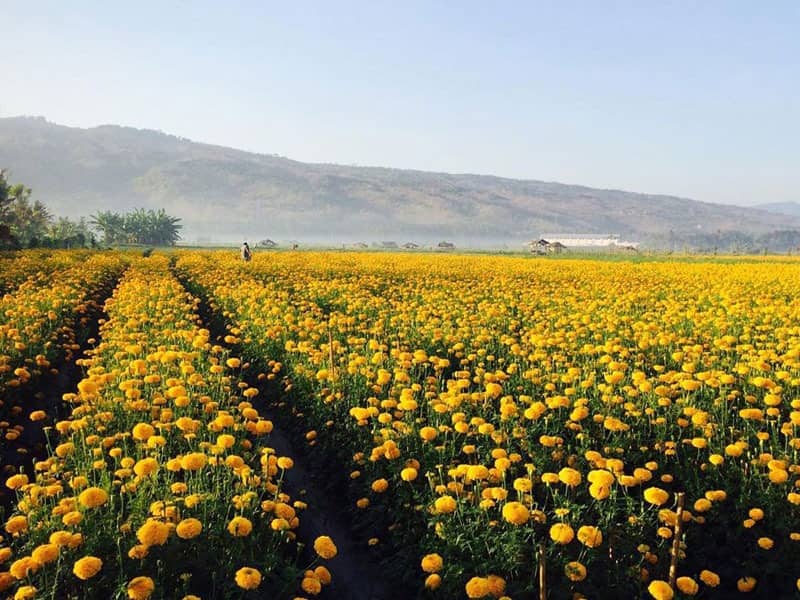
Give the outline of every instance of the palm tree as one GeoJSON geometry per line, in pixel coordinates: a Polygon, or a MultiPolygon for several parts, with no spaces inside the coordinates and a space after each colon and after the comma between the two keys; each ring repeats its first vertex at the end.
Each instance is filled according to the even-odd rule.
{"type": "Polygon", "coordinates": [[[103,239],[105,244],[112,244],[119,243],[124,241],[124,217],[120,214],[109,211],[103,211],[89,217],[91,218],[90,224],[97,230],[103,234],[103,239]]]}

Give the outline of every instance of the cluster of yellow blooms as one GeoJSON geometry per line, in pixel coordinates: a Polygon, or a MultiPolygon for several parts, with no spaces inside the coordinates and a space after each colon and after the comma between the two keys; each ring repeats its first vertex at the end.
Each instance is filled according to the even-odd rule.
{"type": "Polygon", "coordinates": [[[800,307],[800,263],[794,260],[750,262],[616,262],[597,260],[539,260],[504,257],[310,253],[264,253],[245,265],[217,253],[180,254],[176,270],[229,322],[231,338],[241,344],[247,357],[273,366],[270,375],[285,374],[285,406],[306,423],[308,446],[336,453],[345,443],[354,465],[347,478],[357,509],[371,515],[389,513],[388,527],[369,541],[417,538],[426,587],[448,597],[527,597],[536,590],[536,566],[543,560],[549,589],[576,597],[603,597],[604,590],[617,589],[620,597],[733,594],[759,590],[780,596],[794,593],[798,571],[793,559],[800,550],[800,460],[800,307]],[[677,524],[677,492],[685,494],[676,591],[665,582],[677,524]]]}
{"type": "MultiPolygon", "coordinates": [[[[5,484],[19,494],[15,512],[3,525],[4,539],[0,541],[0,564],[9,567],[0,573],[0,592],[13,593],[14,600],[37,597],[82,598],[183,598],[193,600],[212,590],[215,597],[236,597],[244,590],[258,589],[275,598],[298,585],[311,595],[330,582],[330,573],[322,566],[307,570],[300,581],[296,574],[296,550],[292,543],[304,503],[292,500],[281,489],[282,475],[292,464],[290,457],[278,457],[265,443],[272,426],[252,404],[259,391],[236,378],[242,362],[211,342],[209,331],[199,325],[196,302],[171,274],[166,256],[134,260],[105,307],[109,319],[100,326],[101,340],[82,363],[86,377],[64,399],[71,407],[71,414],[51,429],[51,455],[35,464],[35,481],[24,474],[13,475],[5,484]]],[[[322,537],[314,548],[324,560],[337,554],[333,541],[322,537]]]]}
{"type": "MultiPolygon", "coordinates": [[[[124,266],[124,259],[118,255],[93,255],[88,257],[81,253],[59,251],[47,255],[37,252],[24,252],[17,258],[4,260],[3,275],[10,274],[13,267],[29,275],[13,290],[15,278],[0,283],[8,291],[0,300],[0,431],[4,444],[4,462],[7,466],[0,475],[0,483],[2,487],[12,465],[24,461],[29,451],[24,432],[32,421],[41,427],[55,407],[47,406],[42,388],[54,379],[62,363],[71,359],[88,330],[89,315],[98,309],[103,296],[107,295],[124,266]]],[[[3,490],[0,495],[5,499],[3,490]]]]}

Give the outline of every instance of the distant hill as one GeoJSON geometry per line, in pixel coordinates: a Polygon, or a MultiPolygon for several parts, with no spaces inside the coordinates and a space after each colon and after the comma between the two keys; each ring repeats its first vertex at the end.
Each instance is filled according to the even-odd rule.
{"type": "Polygon", "coordinates": [[[0,167],[10,169],[12,181],[24,183],[58,215],[79,216],[106,209],[124,211],[134,207],[161,208],[183,219],[185,240],[205,238],[217,241],[275,239],[326,240],[332,242],[386,240],[428,242],[443,240],[479,243],[503,241],[512,243],[533,238],[542,232],[613,233],[638,240],[675,238],[691,234],[736,230],[757,235],[777,229],[800,228],[800,214],[793,218],[762,210],[700,202],[678,197],[596,189],[575,185],[477,175],[304,163],[273,155],[257,154],[196,142],[155,131],[108,125],[85,129],[56,125],[40,117],[0,118],[0,167]]]}
{"type": "Polygon", "coordinates": [[[787,215],[800,218],[800,203],[796,202],[777,202],[775,203],[768,203],[756,205],[754,208],[777,214],[787,215]]]}

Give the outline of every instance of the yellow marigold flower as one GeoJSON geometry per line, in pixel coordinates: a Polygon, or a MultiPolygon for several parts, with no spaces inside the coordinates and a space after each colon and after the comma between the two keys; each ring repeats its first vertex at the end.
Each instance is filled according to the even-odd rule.
{"type": "Polygon", "coordinates": [[[684,594],[690,596],[696,595],[699,590],[699,586],[695,580],[690,577],[685,576],[677,578],[676,583],[677,588],[684,594]]]}
{"type": "Polygon", "coordinates": [[[550,537],[555,543],[563,545],[569,544],[574,539],[574,531],[570,525],[563,523],[558,523],[551,526],[549,533],[550,537]]]}
{"type": "Polygon", "coordinates": [[[437,437],[438,433],[434,427],[427,426],[420,429],[419,435],[424,441],[428,442],[433,440],[437,437]]]}
{"type": "Polygon", "coordinates": [[[250,567],[242,567],[235,573],[235,581],[238,587],[247,590],[255,589],[260,586],[262,579],[262,575],[257,569],[250,567]]]}
{"type": "Polygon", "coordinates": [[[487,582],[489,589],[489,593],[496,598],[498,598],[504,594],[506,586],[506,582],[503,578],[496,575],[489,575],[487,578],[487,582]]]}
{"type": "Polygon", "coordinates": [[[584,580],[587,575],[587,569],[583,564],[577,561],[573,561],[565,564],[565,574],[570,581],[577,582],[584,580]]]}
{"type": "Polygon", "coordinates": [[[774,469],[769,472],[768,477],[770,481],[775,484],[781,484],[786,482],[789,477],[789,472],[783,469],[774,469]]]}
{"type": "Polygon", "coordinates": [[[52,532],[49,537],[49,542],[55,544],[59,546],[65,546],[69,544],[71,536],[70,532],[62,530],[52,532]]]}
{"type": "Polygon", "coordinates": [[[244,537],[249,535],[253,529],[252,522],[248,519],[241,516],[237,516],[230,521],[227,527],[228,532],[235,537],[244,537]]]}
{"type": "Polygon", "coordinates": [[[235,369],[240,367],[241,365],[241,361],[239,358],[231,357],[226,360],[226,365],[230,368],[235,369]]]}
{"type": "Polygon", "coordinates": [[[50,543],[39,545],[31,554],[32,558],[43,565],[48,564],[54,561],[58,558],[60,549],[58,545],[50,543]]]}
{"type": "Polygon", "coordinates": [[[181,460],[181,466],[184,470],[193,471],[202,469],[208,463],[208,458],[206,454],[199,452],[195,452],[185,455],[181,460]]]}
{"type": "Polygon", "coordinates": [[[95,576],[99,572],[104,562],[99,558],[92,556],[85,556],[74,563],[73,570],[74,575],[82,580],[87,580],[95,576]]]}
{"type": "Polygon", "coordinates": [[[413,481],[417,478],[418,474],[417,469],[410,467],[405,467],[401,472],[401,478],[404,481],[409,482],[413,481]]]}
{"type": "Polygon", "coordinates": [[[432,590],[436,590],[441,584],[442,580],[441,576],[436,573],[434,573],[427,576],[424,583],[426,589],[432,590]]]}
{"type": "Polygon", "coordinates": [[[47,417],[47,413],[45,411],[41,410],[37,410],[32,412],[31,411],[30,417],[29,415],[30,420],[35,422],[43,420],[47,417]]]}
{"type": "Polygon", "coordinates": [[[513,481],[513,486],[515,490],[521,492],[526,493],[531,491],[533,486],[533,482],[528,478],[518,478],[513,481]]]}
{"type": "Polygon", "coordinates": [[[327,536],[319,536],[314,542],[314,550],[322,559],[330,559],[336,556],[337,552],[337,549],[332,539],[327,536]]]}
{"type": "Polygon", "coordinates": [[[191,539],[199,535],[202,530],[202,522],[195,518],[186,518],[179,522],[176,528],[176,534],[182,539],[191,539]]]}
{"type": "Polygon", "coordinates": [[[712,508],[712,502],[705,498],[701,498],[694,502],[694,510],[700,513],[706,512],[712,508]]]}
{"type": "Polygon", "coordinates": [[[466,584],[465,588],[468,598],[473,599],[479,599],[489,595],[489,588],[488,579],[481,577],[472,577],[466,584]]]}
{"type": "Polygon", "coordinates": [[[589,488],[589,492],[592,497],[597,500],[602,500],[608,498],[610,494],[610,485],[596,483],[592,483],[589,488]]]}
{"type": "Polygon", "coordinates": [[[142,544],[137,544],[128,551],[128,555],[131,559],[135,559],[140,560],[146,557],[149,553],[149,546],[142,544]]]}
{"type": "Polygon", "coordinates": [[[165,544],[168,538],[170,531],[170,527],[165,523],[153,519],[149,519],[136,531],[136,536],[140,543],[146,546],[159,546],[165,544]]]}
{"type": "Polygon", "coordinates": [[[28,585],[19,587],[14,596],[14,600],[34,600],[38,591],[38,589],[34,586],[28,585]]]}
{"type": "Polygon", "coordinates": [[[229,449],[233,447],[235,443],[236,439],[233,435],[229,434],[222,434],[217,437],[216,445],[222,448],[229,449]]]}
{"type": "Polygon", "coordinates": [[[388,481],[382,478],[376,480],[371,484],[371,488],[374,492],[379,493],[384,493],[388,488],[388,481]]]}
{"type": "Polygon", "coordinates": [[[331,583],[332,579],[331,573],[325,566],[319,565],[314,570],[314,575],[323,585],[327,585],[331,583]]]}
{"type": "Polygon", "coordinates": [[[530,513],[527,507],[521,503],[515,501],[504,504],[502,511],[502,516],[506,521],[515,525],[521,525],[527,523],[530,517],[530,513]]]}
{"type": "Polygon", "coordinates": [[[89,487],[81,492],[78,498],[79,503],[86,508],[94,508],[104,505],[108,500],[108,494],[104,489],[97,487],[89,487]]]}
{"type": "Polygon", "coordinates": [[[753,508],[748,511],[749,517],[755,521],[761,521],[764,517],[764,511],[759,508],[753,508]]]}
{"type": "Polygon", "coordinates": [[[6,532],[13,535],[14,534],[22,532],[27,531],[28,527],[28,520],[26,516],[22,515],[18,515],[10,518],[6,523],[4,528],[6,532]]]}
{"type": "Polygon", "coordinates": [[[301,582],[301,589],[305,592],[311,595],[318,595],[321,591],[322,587],[320,581],[315,577],[304,577],[301,582]]]}
{"type": "Polygon", "coordinates": [[[764,550],[768,550],[772,548],[774,544],[774,542],[771,538],[767,537],[760,537],[757,541],[758,546],[764,550]]]}
{"type": "Polygon", "coordinates": [[[13,551],[9,547],[0,548],[0,564],[7,562],[11,557],[13,555],[13,551]]]}
{"type": "Polygon", "coordinates": [[[569,487],[575,487],[581,483],[582,477],[580,472],[572,468],[568,467],[564,467],[559,471],[558,476],[559,480],[563,483],[569,487]]]}
{"type": "Polygon", "coordinates": [[[648,502],[656,506],[660,506],[666,503],[669,497],[669,493],[660,488],[656,487],[650,487],[644,490],[644,499],[648,502]]]}
{"type": "Polygon", "coordinates": [[[147,457],[136,462],[134,466],[134,473],[140,477],[145,477],[153,474],[157,472],[159,468],[159,463],[155,458],[147,457]]]}
{"type": "Polygon", "coordinates": [[[452,496],[446,495],[438,498],[434,501],[434,509],[436,513],[444,514],[448,514],[453,512],[456,510],[457,506],[456,500],[452,496]]]}
{"type": "Polygon", "coordinates": [[[435,573],[441,570],[443,566],[443,560],[441,556],[436,553],[431,553],[433,554],[428,554],[422,558],[421,563],[421,567],[424,572],[429,573],[435,573]]]}
{"type": "Polygon", "coordinates": [[[550,472],[546,472],[541,475],[541,481],[546,484],[557,484],[560,480],[558,474],[550,472]]]}
{"type": "Polygon", "coordinates": [[[600,529],[594,526],[584,525],[579,528],[577,532],[577,538],[582,544],[590,548],[594,548],[600,546],[603,541],[603,535],[600,529]]]}
{"type": "Polygon", "coordinates": [[[23,580],[28,577],[29,574],[36,573],[43,565],[28,555],[13,562],[10,567],[9,570],[12,576],[19,580],[23,580]]]}
{"type": "Polygon", "coordinates": [[[655,600],[672,600],[674,596],[674,592],[667,582],[660,580],[653,580],[648,587],[648,591],[655,600]]]}
{"type": "Polygon", "coordinates": [[[155,430],[153,426],[147,423],[139,423],[132,428],[132,434],[133,438],[139,441],[145,441],[149,438],[155,434],[155,430]]]}
{"type": "Polygon", "coordinates": [[[83,515],[78,511],[70,511],[63,515],[62,520],[63,524],[69,526],[75,526],[79,524],[83,519],[83,515]]]}
{"type": "Polygon", "coordinates": [[[146,576],[140,576],[131,580],[128,584],[127,588],[128,598],[131,600],[147,600],[153,592],[155,588],[155,584],[151,578],[146,576]]]}
{"type": "Polygon", "coordinates": [[[8,478],[6,482],[6,486],[11,489],[14,490],[18,489],[25,485],[29,482],[27,475],[23,474],[17,474],[8,478]]]}
{"type": "Polygon", "coordinates": [[[745,593],[749,592],[753,590],[757,583],[757,579],[753,577],[746,576],[737,580],[737,589],[741,592],[745,593]]]}
{"type": "Polygon", "coordinates": [[[276,463],[279,468],[284,470],[288,470],[294,467],[294,462],[291,458],[287,457],[279,457],[276,463]]]}
{"type": "Polygon", "coordinates": [[[710,587],[717,587],[720,583],[720,577],[714,572],[707,570],[702,570],[699,576],[702,582],[706,585],[710,587]]]}

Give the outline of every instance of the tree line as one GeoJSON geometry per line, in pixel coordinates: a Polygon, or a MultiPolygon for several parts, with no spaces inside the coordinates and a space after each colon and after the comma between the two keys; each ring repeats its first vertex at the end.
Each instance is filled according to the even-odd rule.
{"type": "Polygon", "coordinates": [[[156,245],[174,245],[180,238],[180,219],[169,215],[163,209],[155,210],[138,209],[122,214],[110,211],[103,211],[91,216],[89,221],[85,218],[74,221],[64,217],[56,218],[40,200],[31,201],[32,190],[22,184],[10,184],[5,170],[0,170],[0,247],[15,248],[49,247],[56,248],[96,247],[100,243],[107,245],[129,244],[156,245]],[[95,231],[102,234],[102,240],[98,241],[95,231]]]}

